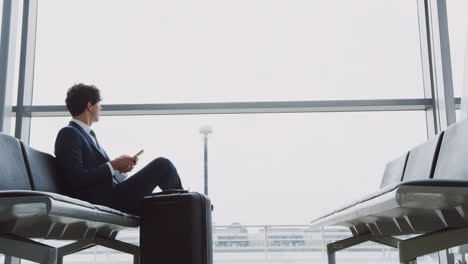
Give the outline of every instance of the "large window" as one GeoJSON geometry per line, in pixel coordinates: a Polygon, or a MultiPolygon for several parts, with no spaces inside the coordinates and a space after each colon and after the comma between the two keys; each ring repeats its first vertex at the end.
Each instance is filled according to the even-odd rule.
{"type": "MultiPolygon", "coordinates": [[[[386,163],[402,154],[426,138],[424,111],[414,112],[329,113],[224,115],[156,116],[104,116],[93,127],[101,143],[111,157],[126,153],[133,154],[141,148],[146,150],[136,171],[153,158],[162,155],[171,159],[177,166],[186,187],[201,192],[203,188],[203,146],[199,128],[204,125],[210,125],[214,132],[209,139],[209,185],[210,195],[215,207],[213,214],[215,228],[213,232],[215,259],[216,263],[232,264],[237,263],[286,263],[293,260],[299,264],[324,262],[323,243],[349,236],[349,231],[342,229],[331,229],[324,232],[309,229],[306,225],[311,220],[347,202],[377,189],[386,163]],[[298,224],[303,226],[276,226],[298,224]]],[[[55,136],[58,130],[69,122],[69,118],[62,117],[32,118],[31,137],[31,147],[52,153],[55,136]]],[[[366,243],[356,249],[338,254],[338,260],[343,263],[352,263],[369,261],[384,263],[399,260],[396,251],[371,243],[366,243]]],[[[120,262],[131,263],[131,256],[99,247],[65,258],[69,262],[90,261],[96,263],[120,262]]],[[[120,240],[138,243],[138,231],[133,230],[118,235],[120,240]]],[[[433,255],[418,259],[421,263],[436,263],[436,257],[433,255]]]]}
{"type": "MultiPolygon", "coordinates": [[[[102,144],[112,158],[122,154],[134,154],[143,147],[145,151],[137,170],[153,158],[163,155],[174,161],[184,181],[184,185],[192,190],[203,192],[203,141],[198,129],[203,125],[211,125],[214,132],[209,139],[209,184],[210,196],[215,204],[214,223],[221,225],[228,225],[234,222],[245,224],[303,224],[350,200],[361,198],[365,194],[377,189],[386,163],[398,157],[415,145],[425,140],[426,134],[424,112],[335,113],[299,114],[210,115],[190,116],[179,116],[103,117],[94,128],[102,144]]],[[[32,118],[31,146],[53,153],[55,136],[60,128],[68,123],[69,118],[32,118]]]]}
{"type": "Polygon", "coordinates": [[[135,5],[126,1],[104,0],[75,0],[71,1],[49,0],[40,2],[38,20],[34,104],[62,104],[66,89],[76,82],[94,83],[104,91],[107,103],[166,103],[238,101],[271,101],[339,99],[423,98],[416,1],[399,0],[313,1],[252,0],[232,1],[204,0],[195,2],[186,0],[168,1],[140,1],[135,5]]]}
{"type": "Polygon", "coordinates": [[[468,85],[468,78],[466,69],[468,61],[468,56],[466,53],[468,50],[468,44],[467,40],[468,36],[468,20],[466,15],[468,11],[468,1],[451,0],[447,0],[447,7],[450,41],[452,68],[453,74],[454,92],[456,97],[461,97],[464,86],[468,85]]]}

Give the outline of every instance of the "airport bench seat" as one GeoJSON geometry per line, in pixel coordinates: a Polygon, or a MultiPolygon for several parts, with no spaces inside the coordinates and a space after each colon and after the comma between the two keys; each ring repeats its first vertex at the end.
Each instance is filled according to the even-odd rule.
{"type": "Polygon", "coordinates": [[[108,207],[94,204],[64,195],[66,191],[57,170],[54,156],[33,149],[12,137],[0,133],[0,152],[2,156],[0,163],[0,253],[5,254],[5,263],[19,263],[21,258],[40,263],[62,263],[64,256],[99,245],[134,255],[134,263],[139,263],[139,246],[123,242],[115,239],[120,230],[139,227],[140,221],[138,216],[130,215],[108,207]],[[39,242],[31,239],[74,240],[70,244],[57,248],[39,242]]]}
{"type": "Polygon", "coordinates": [[[329,263],[335,263],[335,252],[368,241],[372,241],[399,249],[401,263],[416,263],[416,257],[468,243],[468,161],[468,143],[465,139],[468,135],[468,121],[463,121],[449,127],[445,132],[414,148],[401,157],[388,163],[383,176],[381,188],[377,191],[317,218],[311,222],[311,227],[340,226],[348,227],[351,231],[353,236],[344,240],[333,242],[327,245],[329,263]],[[418,235],[408,239],[403,240],[395,237],[401,235],[418,235]]]}
{"type": "MultiPolygon", "coordinates": [[[[319,227],[333,225],[345,226],[353,228],[363,224],[369,225],[365,232],[375,233],[377,235],[404,235],[433,230],[459,226],[468,225],[468,218],[466,224],[463,215],[468,213],[468,181],[432,180],[424,181],[416,181],[404,182],[395,186],[371,194],[359,201],[354,202],[317,219],[312,222],[312,226],[319,227]],[[432,222],[428,221],[423,224],[412,224],[422,213],[426,221],[431,215],[435,216],[432,222]],[[394,222],[392,218],[403,217],[408,217],[402,223],[394,222]],[[453,216],[447,217],[448,211],[453,211],[453,216]],[[390,220],[390,224],[385,224],[380,220],[390,220]],[[429,229],[424,226],[430,225],[429,229]],[[365,217],[369,218],[365,222],[365,217]]],[[[357,229],[352,231],[357,234],[363,233],[357,229]]]]}
{"type": "Polygon", "coordinates": [[[0,233],[5,234],[14,234],[31,238],[41,238],[67,240],[73,240],[92,239],[96,236],[107,238],[113,238],[115,233],[121,230],[139,226],[139,218],[107,207],[95,205],[65,196],[53,193],[30,191],[0,191],[0,233]],[[34,225],[34,229],[30,228],[34,225]]]}

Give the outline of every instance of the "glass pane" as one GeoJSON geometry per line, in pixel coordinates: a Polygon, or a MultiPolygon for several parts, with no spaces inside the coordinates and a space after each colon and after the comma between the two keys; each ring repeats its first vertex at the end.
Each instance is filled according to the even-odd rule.
{"type": "Polygon", "coordinates": [[[461,110],[456,110],[456,120],[459,121],[466,119],[466,115],[464,114],[463,113],[461,110]]]}
{"type": "Polygon", "coordinates": [[[451,0],[447,0],[447,7],[450,43],[452,67],[453,75],[454,91],[455,97],[461,97],[463,93],[462,92],[464,86],[468,85],[468,79],[466,67],[468,63],[468,54],[467,56],[468,44],[467,40],[468,34],[468,19],[466,15],[468,11],[468,1],[451,0]]]}
{"type": "MultiPolygon", "coordinates": [[[[1,28],[3,20],[3,18],[2,20],[3,16],[3,8],[4,0],[0,0],[0,30],[2,27],[1,28]]],[[[1,41],[2,34],[0,34],[0,39],[1,41]]]]}
{"type": "MultiPolygon", "coordinates": [[[[210,125],[213,131],[208,140],[209,193],[215,205],[214,222],[218,225],[229,225],[235,222],[243,224],[306,224],[313,218],[321,215],[347,201],[357,199],[378,188],[384,168],[387,162],[401,155],[412,147],[426,139],[425,113],[417,112],[336,113],[223,115],[153,116],[102,117],[101,121],[93,126],[102,145],[112,158],[122,154],[134,155],[141,149],[146,149],[136,170],[158,156],[165,156],[172,160],[178,168],[185,187],[195,191],[203,192],[203,139],[199,131],[201,126],[210,125]]],[[[68,123],[69,118],[32,118],[31,146],[52,153],[55,136],[60,128],[68,123]]]]}
{"type": "Polygon", "coordinates": [[[15,135],[15,131],[16,119],[15,117],[12,117],[10,121],[10,126],[9,135],[13,136],[15,135]]]}
{"type": "Polygon", "coordinates": [[[137,2],[106,0],[76,0],[72,1],[50,0],[39,4],[34,104],[63,104],[65,91],[76,82],[93,83],[103,90],[107,103],[149,103],[247,101],[271,101],[339,99],[410,98],[423,98],[416,1],[398,0],[333,0],[308,1],[254,0],[229,1],[221,0],[202,0],[195,3],[187,0],[165,1],[142,0],[137,2]]]}
{"type": "MultiPolygon", "coordinates": [[[[23,1],[16,1],[18,2],[13,1],[13,5],[17,7],[16,13],[12,14],[12,17],[16,17],[16,32],[17,33],[13,34],[16,39],[16,43],[15,47],[10,48],[15,50],[15,52],[10,60],[14,60],[13,79],[11,92],[7,93],[11,95],[11,104],[16,106],[17,100],[18,83],[19,73],[20,50],[21,48],[21,37],[22,17],[22,13],[21,11],[23,7],[23,1]]],[[[4,1],[2,0],[0,2],[0,27],[3,22],[3,9],[4,1]]],[[[1,40],[2,35],[1,33],[0,38],[1,40]]],[[[2,26],[0,30],[1,31],[2,26]]]]}

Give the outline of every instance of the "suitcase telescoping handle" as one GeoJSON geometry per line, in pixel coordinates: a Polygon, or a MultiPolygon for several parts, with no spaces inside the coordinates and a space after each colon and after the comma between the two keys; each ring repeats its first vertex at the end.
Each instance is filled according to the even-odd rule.
{"type": "Polygon", "coordinates": [[[170,189],[168,190],[167,190],[157,193],[159,195],[169,194],[184,193],[188,193],[188,190],[178,189],[170,189]]]}

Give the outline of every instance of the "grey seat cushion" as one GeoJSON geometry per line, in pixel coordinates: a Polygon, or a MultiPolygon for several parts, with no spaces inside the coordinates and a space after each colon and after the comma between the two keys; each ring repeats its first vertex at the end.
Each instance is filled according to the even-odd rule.
{"type": "Polygon", "coordinates": [[[385,188],[381,189],[366,196],[358,202],[361,203],[373,199],[379,196],[383,195],[396,189],[402,186],[410,186],[433,187],[468,187],[468,180],[465,181],[461,180],[428,179],[426,180],[418,180],[402,182],[397,184],[394,184],[385,188]]]}
{"type": "Polygon", "coordinates": [[[77,205],[86,207],[91,209],[95,209],[94,205],[88,202],[77,199],[72,198],[67,196],[49,192],[33,191],[13,190],[10,190],[6,191],[0,191],[0,197],[12,197],[33,196],[47,196],[59,201],[65,202],[77,205]]]}
{"type": "Polygon", "coordinates": [[[409,186],[432,187],[468,187],[468,180],[461,180],[439,179],[429,179],[425,180],[418,180],[396,183],[385,187],[369,194],[365,196],[361,200],[353,201],[338,208],[313,220],[312,222],[322,219],[324,219],[339,212],[349,209],[359,204],[364,203],[368,201],[378,197],[386,194],[402,186],[409,186]]]}
{"type": "Polygon", "coordinates": [[[375,192],[368,195],[363,199],[354,200],[346,203],[334,210],[327,213],[316,219],[317,220],[325,218],[331,215],[345,210],[354,206],[363,201],[368,200],[387,192],[393,190],[401,181],[403,177],[409,153],[408,152],[396,159],[391,161],[387,164],[382,178],[381,185],[381,189],[375,192]]]}
{"type": "Polygon", "coordinates": [[[337,209],[330,212],[324,215],[317,219],[322,219],[331,215],[345,210],[352,207],[365,200],[368,200],[387,192],[392,190],[396,188],[401,181],[403,177],[409,153],[408,152],[396,159],[389,162],[386,166],[383,177],[381,183],[381,189],[368,195],[364,199],[360,199],[348,202],[344,204],[337,209]]]}
{"type": "Polygon", "coordinates": [[[100,210],[101,211],[118,215],[122,216],[127,217],[138,219],[139,219],[139,217],[134,215],[128,214],[112,208],[106,206],[100,205],[94,205],[96,209],[100,210]]]}
{"type": "Polygon", "coordinates": [[[116,210],[105,206],[92,204],[88,202],[73,198],[67,196],[49,192],[32,191],[12,190],[7,191],[0,191],[0,197],[14,197],[37,196],[46,196],[51,198],[55,200],[64,202],[100,211],[113,214],[120,216],[134,218],[139,220],[139,217],[116,210]]]}
{"type": "Polygon", "coordinates": [[[390,185],[385,186],[385,187],[378,190],[374,192],[372,192],[366,195],[361,199],[360,198],[359,203],[362,203],[366,201],[370,200],[387,193],[392,191],[398,187],[402,184],[403,184],[402,182],[398,182],[390,185]]]}
{"type": "Polygon", "coordinates": [[[326,218],[332,215],[348,209],[356,205],[360,202],[359,200],[355,200],[350,202],[349,202],[342,205],[337,208],[339,209],[334,210],[324,214],[319,217],[314,219],[312,222],[315,221],[326,218]]]}

